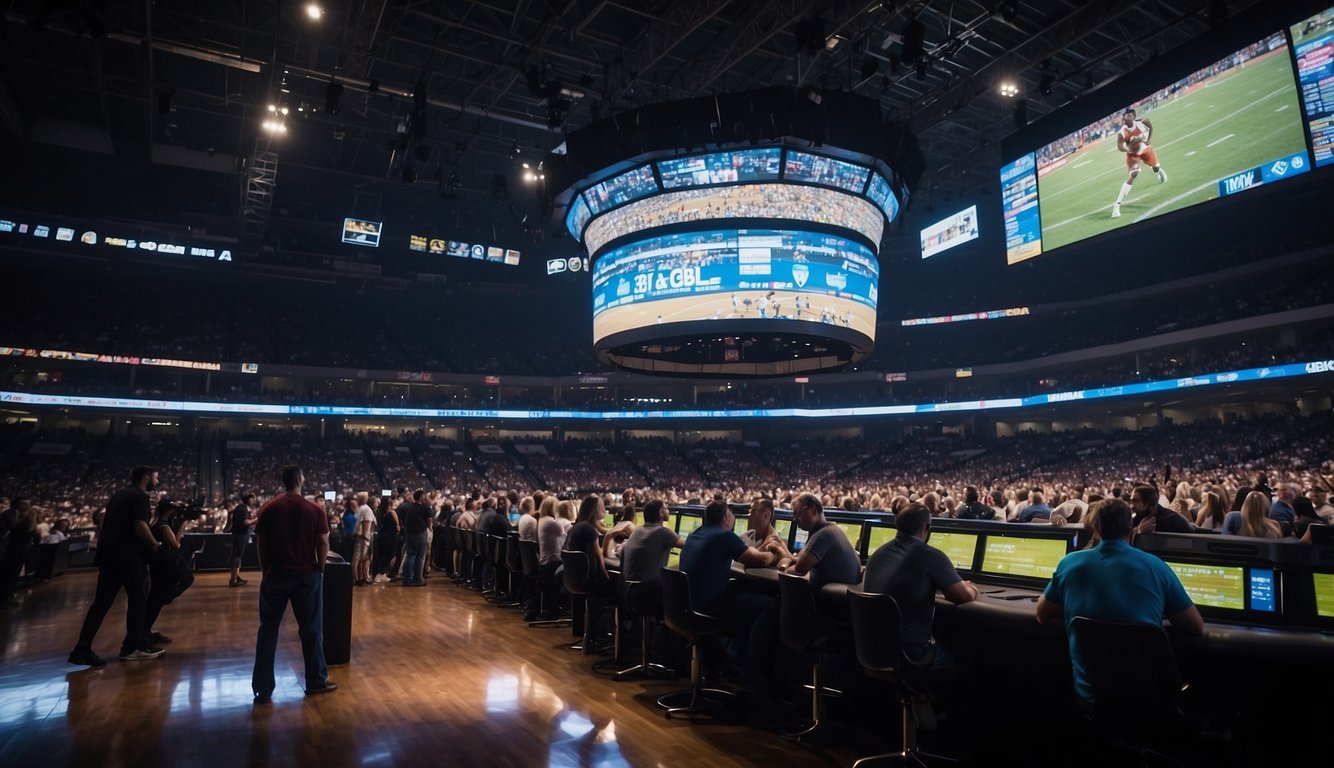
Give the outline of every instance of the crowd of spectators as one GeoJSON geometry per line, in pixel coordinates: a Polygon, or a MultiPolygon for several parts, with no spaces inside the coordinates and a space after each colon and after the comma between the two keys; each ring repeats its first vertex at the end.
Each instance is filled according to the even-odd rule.
{"type": "Polygon", "coordinates": [[[1194,510],[1207,489],[1235,507],[1262,474],[1273,489],[1287,482],[1307,491],[1334,478],[1334,414],[1272,414],[1174,425],[1170,420],[1152,428],[1019,433],[994,439],[943,432],[886,440],[834,436],[808,437],[780,446],[710,440],[680,445],[665,437],[626,438],[620,447],[600,440],[506,444],[496,453],[431,441],[417,431],[394,437],[345,433],[322,437],[302,428],[259,429],[239,435],[220,433],[199,440],[164,436],[98,434],[76,427],[37,432],[31,424],[7,424],[0,431],[0,495],[30,497],[44,523],[67,517],[75,530],[89,527],[111,493],[124,484],[127,467],[142,463],[159,467],[162,484],[154,495],[185,502],[200,495],[199,469],[205,450],[222,450],[227,491],[203,498],[209,517],[191,525],[220,526],[239,493],[256,492],[262,502],[278,492],[275,469],[288,462],[302,465],[312,495],[334,490],[336,501],[362,490],[379,499],[380,488],[427,488],[438,501],[527,493],[540,489],[571,497],[591,492],[663,499],[673,504],[705,501],[717,497],[744,503],[766,494],[785,504],[801,492],[817,493],[829,508],[890,511],[911,500],[924,502],[938,515],[949,515],[961,505],[967,486],[979,488],[987,502],[1011,516],[1035,490],[1054,508],[1067,501],[1127,492],[1138,483],[1160,486],[1167,504],[1186,487],[1194,510]]]}

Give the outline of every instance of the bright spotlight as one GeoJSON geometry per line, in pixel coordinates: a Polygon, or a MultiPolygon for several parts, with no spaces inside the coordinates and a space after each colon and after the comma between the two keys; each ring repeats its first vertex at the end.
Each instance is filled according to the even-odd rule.
{"type": "Polygon", "coordinates": [[[309,3],[306,7],[306,13],[309,18],[317,21],[321,19],[323,14],[322,8],[317,3],[309,3]]]}

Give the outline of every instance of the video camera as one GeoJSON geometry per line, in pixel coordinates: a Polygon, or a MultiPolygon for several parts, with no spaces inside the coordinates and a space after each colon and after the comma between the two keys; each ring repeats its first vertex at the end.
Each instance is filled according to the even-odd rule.
{"type": "Polygon", "coordinates": [[[172,513],[176,514],[173,527],[178,531],[180,525],[186,521],[197,520],[206,516],[207,512],[204,505],[205,499],[201,497],[186,501],[177,501],[163,496],[157,503],[156,514],[160,518],[172,513]]]}

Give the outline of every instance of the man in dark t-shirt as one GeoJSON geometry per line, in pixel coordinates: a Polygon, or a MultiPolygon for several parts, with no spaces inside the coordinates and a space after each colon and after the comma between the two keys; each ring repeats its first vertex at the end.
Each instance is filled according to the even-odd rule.
{"type": "Polygon", "coordinates": [[[255,524],[256,520],[251,511],[255,502],[255,494],[247,493],[242,496],[241,502],[232,510],[229,517],[228,532],[232,535],[231,550],[231,574],[228,586],[234,587],[242,586],[249,583],[239,575],[245,549],[248,543],[251,527],[255,524]]]}
{"type": "Polygon", "coordinates": [[[935,648],[932,636],[936,591],[941,592],[945,598],[956,604],[974,601],[980,593],[972,583],[962,580],[946,554],[928,545],[931,531],[931,514],[924,505],[913,503],[896,516],[897,537],[881,545],[868,559],[864,581],[865,592],[891,595],[898,604],[902,620],[902,634],[905,653],[913,662],[943,667],[946,659],[935,648]]]}
{"type": "Polygon", "coordinates": [[[771,655],[776,640],[777,618],[777,602],[772,596],[753,593],[732,594],[729,589],[732,561],[750,567],[775,567],[781,556],[777,551],[764,551],[749,546],[732,531],[734,518],[726,501],[715,500],[706,507],[703,524],[685,539],[680,559],[680,569],[690,576],[693,610],[716,616],[722,621],[726,633],[743,641],[746,649],[742,660],[743,682],[748,686],[754,686],[772,672],[771,655]]]}
{"type": "Polygon", "coordinates": [[[424,586],[423,570],[425,553],[427,544],[427,529],[432,516],[430,508],[425,504],[426,491],[418,488],[412,495],[412,501],[406,501],[399,506],[398,513],[402,527],[406,552],[402,572],[402,585],[407,586],[424,586]]]}
{"type": "Polygon", "coordinates": [[[1154,532],[1163,533],[1192,533],[1195,529],[1193,523],[1173,510],[1161,506],[1158,489],[1149,485],[1139,485],[1132,490],[1129,505],[1134,515],[1132,523],[1135,535],[1154,532]]]}
{"type": "MultiPolygon", "coordinates": [[[[856,584],[861,578],[861,565],[859,557],[841,528],[826,521],[820,499],[812,493],[801,493],[791,503],[794,520],[800,528],[808,532],[808,538],[799,555],[781,568],[800,575],[808,574],[813,587],[817,589],[829,583],[856,584]]],[[[776,546],[786,548],[781,543],[776,546]]]]}
{"type": "Polygon", "coordinates": [[[157,486],[158,471],[148,466],[136,466],[131,472],[131,484],[111,496],[98,532],[95,561],[99,569],[96,591],[83,623],[78,641],[68,658],[71,664],[100,666],[106,663],[92,651],[93,640],[121,588],[127,595],[127,626],[119,657],[128,661],[159,658],[165,652],[151,645],[144,624],[147,595],[146,580],[148,559],[160,546],[149,528],[151,503],[148,493],[157,486]]]}
{"type": "Polygon", "coordinates": [[[324,510],[301,495],[304,478],[299,467],[287,466],[281,471],[285,492],[269,501],[259,512],[255,530],[255,541],[262,577],[260,588],[260,618],[252,683],[256,703],[268,703],[275,687],[274,664],[278,634],[283,613],[290,601],[297,622],[304,660],[306,695],[333,691],[338,686],[328,680],[323,643],[323,575],[329,547],[329,522],[324,510]]]}

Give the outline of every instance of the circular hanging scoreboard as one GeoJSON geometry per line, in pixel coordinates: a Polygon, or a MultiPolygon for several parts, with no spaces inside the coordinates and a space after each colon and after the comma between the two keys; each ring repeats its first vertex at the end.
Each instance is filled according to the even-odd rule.
{"type": "MultiPolygon", "coordinates": [[[[884,157],[793,136],[747,139],[734,147],[725,142],[645,151],[613,163],[602,146],[602,168],[572,181],[555,199],[555,214],[590,257],[593,345],[601,358],[626,369],[679,375],[774,376],[841,368],[867,356],[874,346],[880,278],[879,247],[886,226],[896,219],[908,188],[884,157]]],[[[566,157],[554,160],[572,178],[574,162],[566,157]]],[[[572,156],[579,142],[572,133],[569,143],[572,156]]]]}

